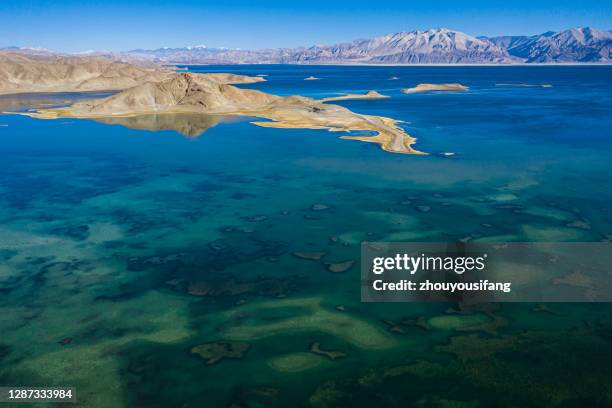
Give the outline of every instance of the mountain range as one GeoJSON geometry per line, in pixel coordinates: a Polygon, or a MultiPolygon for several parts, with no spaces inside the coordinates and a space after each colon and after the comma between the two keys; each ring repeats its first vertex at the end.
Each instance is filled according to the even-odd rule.
{"type": "MultiPolygon", "coordinates": [[[[475,37],[462,32],[443,28],[394,33],[370,39],[359,39],[351,42],[332,45],[316,45],[307,47],[248,50],[225,48],[209,48],[203,45],[174,48],[138,49],[125,52],[91,51],[78,54],[79,56],[106,57],[116,61],[145,65],[152,62],[159,64],[509,64],[532,63],[612,63],[612,32],[588,27],[582,27],[556,32],[551,31],[532,36],[521,36],[475,37]]],[[[39,48],[17,47],[0,48],[0,52],[30,55],[67,55],[39,48]]]]}
{"type": "Polygon", "coordinates": [[[317,45],[309,47],[245,50],[221,48],[209,48],[202,46],[175,48],[162,48],[151,50],[136,49],[121,55],[151,60],[158,63],[177,64],[238,64],[261,63],[296,64],[483,64],[534,63],[612,63],[612,32],[586,27],[571,29],[559,32],[548,32],[533,36],[475,37],[461,32],[443,28],[420,31],[400,32],[370,39],[362,39],[334,45],[317,45]]]}
{"type": "Polygon", "coordinates": [[[506,49],[510,55],[521,59],[528,63],[567,62],[612,62],[612,32],[599,30],[587,27],[585,28],[576,28],[556,33],[548,32],[533,36],[509,36],[489,38],[488,40],[500,47],[506,49]]]}

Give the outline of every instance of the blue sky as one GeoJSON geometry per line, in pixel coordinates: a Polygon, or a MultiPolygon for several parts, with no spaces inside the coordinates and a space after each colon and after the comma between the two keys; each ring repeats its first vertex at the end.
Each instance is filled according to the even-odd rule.
{"type": "Polygon", "coordinates": [[[165,46],[205,45],[238,48],[290,47],[302,45],[327,44],[380,35],[393,32],[438,27],[452,28],[474,35],[531,34],[580,26],[591,26],[607,30],[612,28],[612,1],[519,0],[509,1],[412,0],[391,1],[356,0],[350,1],[289,0],[269,1],[226,0],[208,1],[183,0],[179,1],[155,0],[141,1],[45,0],[0,0],[0,46],[38,46],[61,51],[76,52],[92,49],[117,51],[138,48],[155,48],[165,46]]]}

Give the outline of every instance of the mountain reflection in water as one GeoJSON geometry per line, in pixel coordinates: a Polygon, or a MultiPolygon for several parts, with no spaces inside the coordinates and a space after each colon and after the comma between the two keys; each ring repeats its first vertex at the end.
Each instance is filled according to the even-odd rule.
{"type": "Polygon", "coordinates": [[[230,116],[199,114],[149,114],[144,115],[125,117],[116,117],[98,118],[94,120],[99,123],[120,125],[132,129],[153,131],[166,130],[173,130],[187,137],[192,138],[198,137],[209,129],[222,122],[228,122],[237,120],[235,116],[230,116]]]}

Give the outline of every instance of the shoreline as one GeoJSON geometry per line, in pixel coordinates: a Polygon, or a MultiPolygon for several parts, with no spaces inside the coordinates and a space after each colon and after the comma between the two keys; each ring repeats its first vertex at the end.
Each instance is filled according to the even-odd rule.
{"type": "MultiPolygon", "coordinates": [[[[101,119],[124,118],[152,115],[174,115],[205,114],[209,116],[231,116],[251,117],[270,120],[268,122],[250,121],[252,125],[262,127],[284,129],[298,129],[325,130],[332,132],[371,131],[374,135],[362,136],[341,135],[339,139],[354,140],[378,144],[381,149],[391,153],[411,155],[429,155],[412,147],[418,140],[396,125],[402,121],[387,117],[373,115],[359,114],[349,111],[348,115],[333,115],[327,118],[314,118],[302,115],[295,115],[295,111],[281,107],[274,108],[207,113],[187,110],[175,109],[160,111],[143,111],[114,114],[76,114],[68,108],[62,108],[40,109],[35,112],[1,112],[7,114],[25,116],[35,119],[50,120],[65,118],[76,119],[88,119],[92,120],[101,119]]],[[[327,105],[339,107],[338,105],[327,105]]]]}
{"type": "MultiPolygon", "coordinates": [[[[256,90],[238,88],[228,83],[250,83],[264,80],[247,76],[223,73],[208,74],[183,72],[175,73],[173,77],[159,82],[148,82],[104,98],[80,101],[68,106],[53,108],[44,108],[26,112],[3,112],[41,119],[76,118],[99,120],[99,121],[150,115],[172,115],[191,114],[247,116],[266,119],[271,122],[263,122],[251,121],[252,124],[263,127],[302,129],[319,129],[350,132],[341,138],[377,143],[382,150],[403,154],[427,154],[412,148],[417,140],[396,124],[400,122],[392,118],[356,113],[340,105],[326,104],[311,98],[300,96],[283,97],[256,90]],[[373,133],[368,136],[352,136],[351,131],[368,131],[373,133]]],[[[357,97],[385,97],[375,91],[370,91],[366,94],[357,97]]]]}
{"type": "Polygon", "coordinates": [[[372,100],[389,99],[391,96],[381,94],[376,91],[372,90],[362,94],[352,94],[348,93],[346,94],[342,94],[338,96],[326,97],[318,100],[323,103],[339,101],[352,100],[372,100]]]}
{"type": "Polygon", "coordinates": [[[160,62],[160,65],[189,66],[250,66],[263,66],[267,65],[272,66],[299,66],[297,67],[307,66],[311,67],[316,66],[357,66],[380,67],[473,67],[546,67],[553,66],[557,67],[580,66],[590,67],[595,66],[599,66],[612,67],[612,62],[598,63],[507,63],[500,64],[492,63],[451,63],[429,64],[384,64],[362,63],[324,63],[302,64],[265,63],[231,63],[227,62],[223,63],[180,63],[160,62]]]}

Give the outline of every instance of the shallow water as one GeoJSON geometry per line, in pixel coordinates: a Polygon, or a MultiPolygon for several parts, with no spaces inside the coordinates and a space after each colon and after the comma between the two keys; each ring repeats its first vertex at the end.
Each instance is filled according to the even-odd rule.
{"type": "MultiPolygon", "coordinates": [[[[205,67],[206,71],[267,75],[268,82],[244,86],[277,94],[322,97],[375,90],[392,97],[384,100],[337,102],[355,111],[399,119],[429,157],[388,154],[371,144],[339,139],[336,133],[312,130],[265,129],[249,124],[249,119],[155,118],[110,125],[87,120],[38,120],[12,115],[0,115],[0,201],[0,384],[74,386],[82,406],[295,406],[419,405],[574,405],[611,404],[610,377],[612,320],[609,305],[523,304],[461,310],[453,304],[360,304],[358,264],[343,273],[329,273],[325,263],[358,260],[360,241],[442,241],[464,239],[487,241],[599,241],[611,238],[612,67],[306,67],[262,66],[205,67]],[[247,350],[214,361],[189,351],[196,345],[216,342],[248,344],[247,350]],[[400,89],[424,82],[459,82],[471,87],[468,93],[401,94],[400,89]],[[552,84],[553,88],[497,87],[497,83],[552,84]],[[338,351],[346,355],[334,358],[308,351],[316,341],[324,351],[338,351]],[[321,260],[301,259],[294,252],[325,252],[321,260]],[[302,81],[311,74],[320,81],[302,81]]],[[[31,96],[0,100],[10,111],[87,96],[63,95],[53,99],[31,96]]],[[[217,356],[228,351],[217,345],[204,348],[217,356]]]]}

